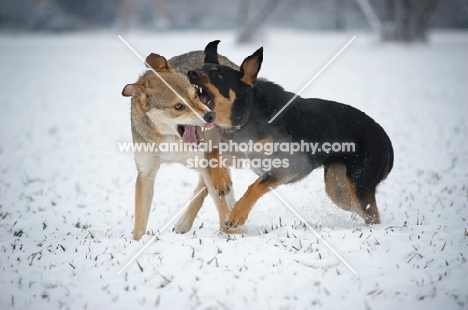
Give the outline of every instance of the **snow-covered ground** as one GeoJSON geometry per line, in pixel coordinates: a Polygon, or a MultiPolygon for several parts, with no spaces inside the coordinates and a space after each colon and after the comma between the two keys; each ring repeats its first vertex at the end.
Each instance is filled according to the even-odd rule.
{"type": "MultiPolygon", "coordinates": [[[[358,273],[353,273],[342,263],[271,193],[260,199],[250,216],[248,236],[227,236],[218,231],[217,213],[211,199],[207,199],[191,231],[183,236],[167,230],[121,274],[116,274],[143,246],[152,236],[146,236],[139,242],[132,241],[134,183],[136,172],[132,154],[119,152],[118,142],[131,142],[128,99],[119,95],[124,85],[135,81],[145,67],[113,33],[92,33],[44,35],[0,34],[0,279],[0,309],[129,309],[158,307],[162,309],[308,309],[467,309],[468,207],[468,32],[433,33],[429,44],[380,44],[370,34],[350,33],[307,33],[288,31],[269,31],[262,43],[236,46],[233,34],[221,32],[120,33],[144,57],[152,51],[169,57],[204,47],[210,40],[221,39],[219,51],[239,63],[262,44],[265,48],[261,76],[277,82],[292,91],[297,91],[355,34],[355,42],[313,82],[303,95],[340,101],[357,107],[378,121],[392,138],[395,154],[395,165],[389,177],[379,186],[377,198],[383,224],[367,228],[361,220],[333,205],[324,192],[323,170],[319,169],[299,183],[279,187],[277,191],[358,273]]],[[[157,177],[149,229],[155,233],[191,198],[198,174],[181,166],[169,165],[162,168],[157,177]]],[[[236,198],[240,196],[255,176],[251,171],[233,170],[236,198]]]]}

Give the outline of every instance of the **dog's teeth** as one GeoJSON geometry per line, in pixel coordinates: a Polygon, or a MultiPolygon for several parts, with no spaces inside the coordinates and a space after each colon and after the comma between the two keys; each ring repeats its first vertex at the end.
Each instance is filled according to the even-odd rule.
{"type": "Polygon", "coordinates": [[[201,132],[204,132],[205,130],[205,128],[203,127],[201,127],[201,132]]]}

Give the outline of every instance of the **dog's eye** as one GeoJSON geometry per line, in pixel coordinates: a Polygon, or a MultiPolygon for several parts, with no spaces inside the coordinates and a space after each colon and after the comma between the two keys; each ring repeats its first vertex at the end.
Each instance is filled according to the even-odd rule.
{"type": "Polygon", "coordinates": [[[179,111],[184,109],[185,108],[183,104],[179,103],[174,106],[175,110],[179,110],[179,111]]]}
{"type": "Polygon", "coordinates": [[[223,77],[218,71],[215,71],[213,74],[213,76],[214,78],[219,80],[224,78],[223,77]]]}

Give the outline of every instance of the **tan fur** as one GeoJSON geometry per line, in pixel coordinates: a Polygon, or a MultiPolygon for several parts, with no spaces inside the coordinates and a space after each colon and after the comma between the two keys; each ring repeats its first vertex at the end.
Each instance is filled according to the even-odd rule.
{"type": "Polygon", "coordinates": [[[363,216],[367,225],[374,224],[379,224],[381,223],[380,216],[377,206],[375,195],[375,193],[373,193],[367,197],[364,201],[365,209],[364,214],[365,212],[365,216],[363,216]]]}
{"type": "MultiPolygon", "coordinates": [[[[204,51],[193,51],[177,56],[173,57],[167,61],[180,72],[187,74],[191,70],[195,69],[199,70],[203,67],[205,55],[204,51]]],[[[231,62],[230,60],[223,56],[218,54],[218,59],[220,64],[223,65],[228,66],[236,70],[241,69],[237,65],[231,62]]]]}
{"type": "Polygon", "coordinates": [[[233,104],[236,99],[236,95],[234,91],[230,88],[229,98],[224,97],[215,86],[210,83],[210,79],[205,73],[201,73],[200,81],[203,86],[210,92],[212,101],[216,103],[213,110],[217,116],[216,122],[217,126],[229,128],[233,126],[230,118],[232,111],[233,104]]]}
{"type": "Polygon", "coordinates": [[[365,219],[366,224],[376,224],[380,223],[380,218],[376,203],[375,193],[370,194],[364,201],[360,201],[356,193],[353,182],[346,174],[347,169],[345,165],[341,163],[336,163],[328,166],[325,175],[325,188],[327,194],[335,204],[344,210],[349,211],[353,211],[357,213],[365,219]]]}
{"type": "MultiPolygon", "coordinates": [[[[215,189],[219,196],[224,196],[228,194],[232,186],[232,182],[229,173],[228,167],[222,167],[220,162],[217,166],[211,168],[211,179],[215,185],[215,189]]],[[[221,158],[219,153],[219,149],[213,149],[209,156],[210,161],[213,160],[220,160],[221,158]]]]}
{"type": "Polygon", "coordinates": [[[257,74],[260,68],[260,64],[257,56],[253,57],[254,56],[248,56],[244,61],[241,66],[241,72],[243,72],[243,75],[240,80],[241,81],[246,84],[251,85],[249,86],[254,87],[256,80],[257,74]]]}
{"type": "MultiPolygon", "coordinates": [[[[160,74],[163,79],[179,94],[192,109],[184,105],[183,109],[175,109],[177,105],[184,104],[181,99],[168,88],[154,72],[148,71],[140,77],[137,83],[126,85],[122,92],[122,96],[131,96],[131,119],[133,143],[152,143],[159,144],[163,142],[178,142],[181,138],[177,129],[177,125],[184,125],[205,126],[206,122],[202,118],[196,117],[195,112],[201,116],[210,111],[197,97],[195,89],[190,84],[186,76],[175,71],[162,56],[152,54],[147,59],[147,63],[160,74]]],[[[154,184],[155,178],[161,164],[177,162],[186,164],[188,159],[197,156],[201,158],[209,156],[203,152],[185,152],[181,151],[176,153],[156,152],[147,152],[141,151],[134,154],[138,174],[135,187],[135,224],[133,234],[133,239],[138,240],[145,234],[154,192],[154,184]]],[[[200,175],[196,191],[197,192],[206,186],[205,190],[191,203],[186,213],[179,221],[176,226],[176,232],[183,233],[190,230],[196,215],[208,193],[213,196],[220,216],[220,227],[230,209],[233,202],[233,192],[226,198],[218,197],[215,189],[230,183],[229,175],[222,175],[222,185],[214,185],[211,178],[210,169],[198,169],[200,175]]]]}
{"type": "Polygon", "coordinates": [[[175,227],[175,231],[181,233],[187,232],[191,229],[191,225],[194,221],[205,199],[208,194],[208,190],[205,185],[204,179],[200,177],[198,183],[194,191],[194,195],[195,194],[202,190],[204,186],[205,188],[190,204],[186,212],[182,216],[179,220],[175,227]]]}
{"type": "Polygon", "coordinates": [[[232,123],[230,117],[232,113],[233,104],[236,99],[236,95],[234,91],[230,88],[229,94],[229,98],[224,97],[219,91],[216,87],[209,83],[204,86],[212,95],[212,99],[215,104],[213,111],[217,114],[216,124],[220,127],[224,127],[228,128],[232,127],[232,123]]]}
{"type": "Polygon", "coordinates": [[[166,59],[158,54],[151,53],[146,59],[146,65],[148,66],[157,72],[161,72],[165,71],[173,73],[176,73],[176,70],[171,67],[166,59]]]}
{"type": "Polygon", "coordinates": [[[231,229],[237,229],[241,225],[245,224],[249,214],[255,204],[264,194],[268,192],[270,187],[275,188],[280,185],[288,182],[296,176],[294,175],[284,175],[279,177],[271,179],[264,180],[262,176],[257,179],[254,183],[250,185],[244,195],[238,201],[234,206],[227,220],[226,219],[224,230],[231,232],[231,229]]]}

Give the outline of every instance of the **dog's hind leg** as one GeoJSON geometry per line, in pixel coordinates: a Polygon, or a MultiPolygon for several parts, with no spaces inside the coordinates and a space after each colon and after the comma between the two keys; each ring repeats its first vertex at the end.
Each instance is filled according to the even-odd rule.
{"type": "Polygon", "coordinates": [[[205,185],[205,181],[201,173],[199,177],[198,183],[194,191],[194,194],[198,193],[202,188],[203,190],[190,204],[187,209],[184,213],[179,219],[177,223],[174,228],[175,232],[180,234],[188,232],[191,228],[196,217],[208,193],[208,190],[205,185]]]}
{"type": "Polygon", "coordinates": [[[365,216],[364,214],[364,219],[367,225],[375,224],[379,224],[381,223],[380,219],[380,215],[377,207],[375,195],[375,189],[373,192],[368,194],[361,202],[361,206],[364,210],[365,216]]]}
{"type": "Polygon", "coordinates": [[[354,182],[347,175],[347,169],[345,165],[341,163],[335,163],[328,165],[325,169],[325,188],[327,194],[335,204],[344,210],[349,211],[353,211],[357,213],[365,220],[366,224],[376,224],[380,223],[380,219],[375,198],[375,190],[367,194],[364,199],[358,195],[354,182]]]}

